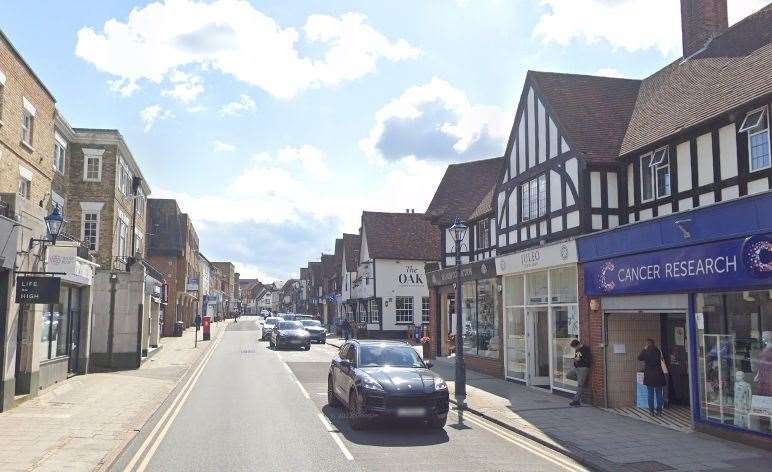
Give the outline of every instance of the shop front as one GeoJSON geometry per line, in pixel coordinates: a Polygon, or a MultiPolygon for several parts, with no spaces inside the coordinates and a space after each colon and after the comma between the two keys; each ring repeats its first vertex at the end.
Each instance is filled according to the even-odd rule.
{"type": "Polygon", "coordinates": [[[594,341],[604,347],[605,392],[607,407],[636,403],[637,356],[648,338],[653,339],[664,355],[667,366],[666,408],[689,407],[694,427],[732,437],[768,444],[772,434],[772,217],[772,194],[767,193],[580,238],[579,245],[586,293],[595,309],[591,316],[601,317],[603,330],[594,341]]]}
{"type": "MultiPolygon", "coordinates": [[[[461,265],[462,298],[461,309],[463,331],[462,335],[465,360],[470,368],[488,373],[499,377],[503,377],[503,344],[501,284],[496,272],[495,260],[491,259],[461,265]]],[[[456,350],[455,294],[457,274],[455,266],[427,273],[430,298],[434,303],[436,308],[430,311],[430,318],[422,321],[429,326],[429,330],[434,337],[432,349],[439,355],[446,356],[456,350]]],[[[426,311],[423,306],[422,313],[426,311]]]]}
{"type": "Polygon", "coordinates": [[[40,330],[40,388],[44,388],[65,379],[70,375],[87,373],[90,345],[88,337],[90,330],[92,286],[95,269],[99,266],[84,258],[78,256],[78,247],[76,243],[59,242],[56,246],[51,246],[46,249],[47,257],[46,270],[60,277],[60,291],[57,303],[43,305],[43,313],[40,330]]]}
{"type": "Polygon", "coordinates": [[[497,269],[503,280],[504,320],[504,350],[505,378],[531,385],[557,391],[576,392],[576,381],[568,379],[568,373],[573,367],[574,350],[570,345],[571,340],[580,338],[580,321],[578,300],[577,261],[576,243],[572,240],[555,244],[541,246],[524,251],[497,257],[496,261],[497,269]]]}

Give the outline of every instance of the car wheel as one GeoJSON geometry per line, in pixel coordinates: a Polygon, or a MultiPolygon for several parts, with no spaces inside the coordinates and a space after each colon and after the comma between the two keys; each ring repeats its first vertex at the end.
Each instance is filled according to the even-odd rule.
{"type": "Polygon", "coordinates": [[[429,426],[433,429],[441,429],[445,427],[447,419],[447,413],[442,415],[436,415],[428,420],[429,426]]]}
{"type": "Polygon", "coordinates": [[[332,407],[337,407],[341,405],[340,401],[337,397],[334,392],[334,385],[332,379],[332,377],[328,377],[327,395],[328,399],[328,404],[332,407]]]}
{"type": "Polygon", "coordinates": [[[349,417],[349,422],[353,430],[362,430],[366,425],[366,418],[362,407],[358,399],[356,392],[352,391],[349,397],[348,409],[349,417]]]}

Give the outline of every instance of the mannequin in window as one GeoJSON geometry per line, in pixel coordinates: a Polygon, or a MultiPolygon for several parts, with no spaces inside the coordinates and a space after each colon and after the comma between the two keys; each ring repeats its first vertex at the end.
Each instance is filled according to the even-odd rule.
{"type": "Polygon", "coordinates": [[[751,396],[751,385],[745,381],[744,372],[739,371],[734,375],[736,376],[734,390],[734,417],[733,424],[738,427],[745,428],[750,428],[751,396]]]}

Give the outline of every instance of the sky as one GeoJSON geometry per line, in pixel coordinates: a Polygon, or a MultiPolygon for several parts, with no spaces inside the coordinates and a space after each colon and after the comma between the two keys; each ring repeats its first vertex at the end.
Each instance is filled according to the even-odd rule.
{"type": "MultiPolygon", "coordinates": [[[[140,1],[116,0],[1,0],[0,26],[56,98],[58,108],[74,127],[117,128],[126,139],[152,190],[150,198],[174,198],[194,222],[202,252],[211,260],[232,260],[242,277],[268,281],[297,277],[299,268],[333,250],[335,237],[360,230],[361,211],[425,211],[448,164],[503,155],[527,69],[643,79],[681,55],[680,9],[678,0],[415,0],[347,1],[170,0],[140,1]]],[[[767,0],[728,0],[730,24],[763,7],[767,0]]]]}

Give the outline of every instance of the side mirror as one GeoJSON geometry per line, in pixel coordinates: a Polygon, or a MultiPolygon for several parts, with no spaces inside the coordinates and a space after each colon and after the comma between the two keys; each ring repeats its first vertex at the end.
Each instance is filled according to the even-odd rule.
{"type": "Polygon", "coordinates": [[[434,365],[432,362],[425,362],[425,363],[427,367],[427,368],[431,369],[434,365]]]}

